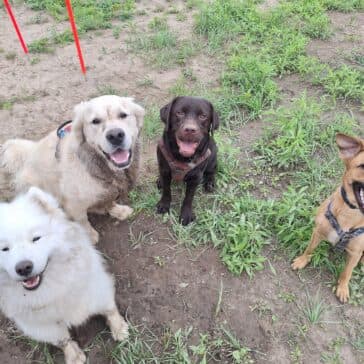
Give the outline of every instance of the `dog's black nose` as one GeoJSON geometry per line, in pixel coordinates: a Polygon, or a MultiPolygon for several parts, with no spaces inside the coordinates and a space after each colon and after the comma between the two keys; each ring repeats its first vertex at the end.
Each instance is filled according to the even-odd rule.
{"type": "Polygon", "coordinates": [[[33,269],[33,263],[27,259],[16,264],[15,269],[18,275],[26,277],[30,275],[33,269]]]}
{"type": "Polygon", "coordinates": [[[116,128],[118,129],[113,129],[108,131],[106,135],[106,139],[114,146],[120,146],[123,142],[125,137],[125,133],[122,129],[116,128]]]}

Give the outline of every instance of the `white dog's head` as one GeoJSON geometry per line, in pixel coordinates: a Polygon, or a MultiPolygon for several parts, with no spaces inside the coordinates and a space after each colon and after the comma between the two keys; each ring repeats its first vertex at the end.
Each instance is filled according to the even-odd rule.
{"type": "Polygon", "coordinates": [[[17,282],[28,290],[35,290],[42,284],[42,276],[46,274],[48,266],[52,258],[52,254],[61,246],[63,250],[67,248],[62,245],[64,240],[65,232],[70,229],[72,223],[67,220],[63,211],[59,208],[58,203],[52,196],[35,187],[31,187],[27,193],[18,197],[10,203],[0,203],[0,271],[5,271],[11,280],[17,282]]]}
{"type": "Polygon", "coordinates": [[[133,102],[133,98],[111,95],[104,95],[79,104],[74,108],[73,132],[80,144],[85,142],[107,161],[110,168],[114,170],[118,170],[128,168],[132,161],[133,155],[133,150],[143,124],[143,120],[145,112],[142,107],[133,102]]]}

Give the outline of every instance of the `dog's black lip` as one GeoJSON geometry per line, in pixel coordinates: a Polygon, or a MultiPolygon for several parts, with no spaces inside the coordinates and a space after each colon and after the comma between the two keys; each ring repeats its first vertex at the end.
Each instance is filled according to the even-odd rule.
{"type": "Polygon", "coordinates": [[[361,199],[360,196],[360,191],[363,190],[364,190],[364,183],[356,181],[354,182],[353,183],[353,190],[356,201],[361,212],[364,214],[364,204],[361,199]]]}
{"type": "MultiPolygon", "coordinates": [[[[129,151],[129,157],[127,162],[120,164],[115,163],[110,157],[111,156],[100,148],[102,152],[110,162],[114,165],[119,168],[124,168],[129,166],[131,162],[132,152],[132,150],[131,149],[127,150],[129,151]]],[[[123,150],[125,149],[119,148],[117,148],[123,150]]],[[[116,148],[115,152],[117,150],[116,148]]]]}

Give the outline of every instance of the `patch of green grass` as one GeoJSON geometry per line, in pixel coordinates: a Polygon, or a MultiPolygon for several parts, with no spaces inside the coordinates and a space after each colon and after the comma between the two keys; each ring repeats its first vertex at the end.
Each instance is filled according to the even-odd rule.
{"type": "Polygon", "coordinates": [[[233,92],[232,97],[236,99],[237,105],[246,109],[250,112],[252,117],[259,116],[266,107],[273,105],[277,98],[278,93],[276,83],[271,79],[275,75],[275,71],[272,65],[259,59],[259,57],[247,55],[243,56],[239,54],[230,58],[227,70],[223,76],[223,82],[224,86],[231,87],[233,92]]]}
{"type": "Polygon", "coordinates": [[[321,322],[322,322],[323,316],[326,310],[327,310],[327,306],[323,300],[321,299],[319,291],[314,295],[316,296],[310,296],[308,293],[306,296],[306,301],[304,305],[305,306],[300,307],[305,319],[307,319],[309,323],[313,324],[317,324],[321,322]]]}
{"type": "MultiPolygon", "coordinates": [[[[115,0],[101,0],[97,1],[87,0],[74,0],[72,4],[77,25],[78,33],[81,35],[89,31],[108,28],[112,27],[111,19],[118,18],[125,21],[133,16],[135,8],[135,0],[125,0],[121,1],[115,0]]],[[[60,33],[53,31],[51,35],[38,40],[33,41],[29,46],[30,53],[52,53],[54,50],[54,45],[64,45],[73,42],[73,36],[71,30],[67,30],[60,33]]],[[[25,2],[32,10],[45,10],[59,21],[67,19],[66,9],[62,0],[25,0],[25,2]]]]}
{"type": "Polygon", "coordinates": [[[49,39],[50,38],[42,38],[38,40],[36,40],[34,41],[29,44],[28,47],[30,53],[52,53],[54,50],[49,39]]]}
{"type": "Polygon", "coordinates": [[[149,30],[147,32],[134,29],[127,40],[128,45],[130,50],[146,59],[149,64],[154,65],[160,68],[168,68],[174,65],[184,65],[188,59],[196,52],[197,47],[195,41],[180,39],[175,32],[170,29],[165,18],[161,17],[154,17],[148,25],[149,30]]]}
{"type": "Polygon", "coordinates": [[[250,349],[245,346],[230,332],[226,329],[222,328],[211,334],[200,333],[196,333],[193,327],[178,330],[174,332],[168,329],[163,332],[161,338],[156,337],[153,332],[143,326],[136,327],[130,326],[130,335],[128,339],[116,345],[110,353],[113,363],[120,364],[132,364],[136,363],[141,364],[174,364],[209,363],[212,359],[215,363],[216,358],[220,358],[219,362],[238,364],[251,364],[255,362],[251,359],[250,349]],[[198,336],[198,342],[194,345],[190,345],[189,343],[193,334],[198,336]]]}
{"type": "Polygon", "coordinates": [[[272,125],[265,127],[265,136],[256,144],[255,149],[271,165],[281,168],[288,169],[294,167],[301,168],[307,166],[314,156],[324,148],[332,145],[336,132],[353,133],[356,129],[356,123],[350,116],[345,114],[337,115],[333,121],[324,121],[323,116],[325,105],[318,103],[313,100],[307,98],[306,93],[300,98],[295,100],[290,108],[281,107],[271,113],[272,125]]]}
{"type": "Polygon", "coordinates": [[[356,350],[364,352],[364,328],[362,328],[359,332],[355,339],[356,340],[353,340],[352,344],[356,350]]]}
{"type": "Polygon", "coordinates": [[[363,10],[364,8],[364,1],[362,0],[323,0],[323,3],[328,10],[336,10],[346,12],[348,12],[356,10],[363,10]]]}
{"type": "Polygon", "coordinates": [[[345,343],[346,339],[342,337],[338,337],[330,342],[328,350],[330,351],[322,353],[321,357],[321,361],[324,363],[335,364],[342,364],[344,363],[343,359],[340,355],[340,352],[342,347],[345,343]]]}
{"type": "Polygon", "coordinates": [[[349,67],[349,66],[344,65],[339,68],[333,70],[329,68],[328,73],[321,82],[324,88],[328,93],[334,97],[340,97],[346,99],[350,99],[359,101],[364,103],[364,71],[357,70],[349,67]]]}
{"type": "Polygon", "coordinates": [[[10,110],[15,103],[30,102],[36,100],[36,95],[22,95],[20,96],[16,96],[9,99],[1,99],[0,97],[0,110],[10,110]]]}
{"type": "Polygon", "coordinates": [[[148,107],[147,110],[144,120],[144,124],[143,128],[144,134],[148,139],[151,139],[156,137],[160,135],[162,135],[163,125],[160,119],[159,111],[159,107],[155,106],[153,107],[148,107]]]}

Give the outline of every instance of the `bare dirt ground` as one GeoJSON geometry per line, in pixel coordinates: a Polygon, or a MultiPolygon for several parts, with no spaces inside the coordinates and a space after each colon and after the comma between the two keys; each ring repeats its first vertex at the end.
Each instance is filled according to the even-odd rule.
{"type": "MultiPolygon", "coordinates": [[[[251,349],[256,363],[320,363],[322,353],[333,354],[332,342],[340,337],[345,339],[340,351],[341,360],[334,363],[364,364],[364,355],[353,347],[352,342],[356,339],[364,320],[364,310],[360,307],[339,304],[331,290],[333,277],[310,266],[298,275],[292,271],[285,253],[276,249],[273,241],[266,250],[268,260],[263,270],[250,279],[246,275],[235,277],[223,266],[215,249],[211,248],[188,249],[171,239],[168,228],[159,218],[141,213],[133,221],[118,223],[108,217],[91,217],[102,237],[98,247],[105,255],[117,282],[117,301],[122,311],[134,325],[144,324],[157,335],[167,328],[173,330],[193,326],[196,332],[212,332],[222,325],[228,328],[251,349]],[[305,304],[308,295],[314,296],[318,290],[327,307],[321,325],[308,325],[304,320],[301,307],[305,304]],[[295,362],[293,353],[298,344],[303,356],[295,362]],[[215,312],[221,287],[223,292],[220,312],[215,312]],[[131,236],[148,236],[133,246],[131,236]],[[163,260],[163,264],[156,264],[155,256],[163,260]],[[295,297],[292,302],[286,297],[295,297]]],[[[9,138],[22,137],[37,140],[64,121],[71,118],[74,105],[111,88],[123,95],[135,96],[136,100],[147,107],[152,104],[161,106],[170,98],[168,89],[175,84],[181,74],[180,67],[162,71],[149,66],[141,59],[129,53],[126,44],[126,30],[122,29],[119,39],[115,39],[111,30],[89,33],[81,41],[88,69],[87,78],[83,77],[79,71],[74,44],[59,47],[54,54],[23,55],[5,12],[0,10],[0,75],[1,79],[0,100],[12,100],[12,107],[0,110],[0,144],[9,138]],[[139,85],[146,78],[153,80],[153,86],[139,85]]],[[[338,55],[346,63],[345,51],[364,46],[363,14],[348,14],[332,13],[331,18],[339,33],[330,41],[311,42],[309,52],[327,61],[338,55]],[[348,32],[352,32],[358,40],[353,43],[345,37],[348,32]]],[[[14,327],[0,315],[0,364],[33,363],[38,356],[30,352],[29,345],[14,339],[14,327]]],[[[48,34],[51,28],[64,29],[69,25],[56,23],[45,14],[46,23],[36,24],[28,21],[38,14],[20,5],[16,5],[16,14],[28,43],[48,34]]],[[[153,141],[145,144],[144,156],[148,163],[140,179],[140,185],[147,183],[157,175],[153,141]]],[[[197,57],[190,61],[199,79],[217,80],[212,60],[197,57]]],[[[98,332],[105,328],[102,321],[94,320],[75,335],[83,346],[88,346],[98,332]]],[[[290,99],[307,86],[294,76],[290,76],[279,81],[282,90],[290,99]]],[[[159,6],[169,6],[165,1],[145,1],[138,4],[148,12],[137,18],[136,24],[143,25],[154,15],[149,13],[159,6]]],[[[112,362],[98,345],[92,345],[88,353],[90,363],[104,364],[112,362]]],[[[169,24],[184,32],[191,31],[192,14],[187,13],[188,20],[182,29],[170,14],[169,24]]],[[[254,138],[251,127],[242,130],[241,140],[254,138]]],[[[57,360],[62,360],[59,351],[54,349],[57,360]]],[[[107,347],[113,344],[106,333],[107,347]]],[[[311,93],[320,92],[310,88],[311,93]]],[[[183,2],[174,2],[182,6],[183,2]]],[[[359,113],[362,122],[363,115],[359,113]]]]}

